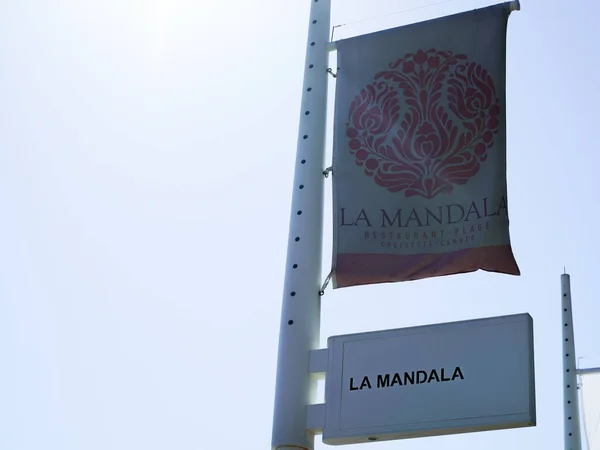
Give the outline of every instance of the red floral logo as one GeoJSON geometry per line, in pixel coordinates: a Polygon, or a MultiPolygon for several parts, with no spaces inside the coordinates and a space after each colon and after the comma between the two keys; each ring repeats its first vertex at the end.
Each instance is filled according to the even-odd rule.
{"type": "Polygon", "coordinates": [[[443,192],[452,192],[454,185],[463,185],[478,172],[493,144],[494,135],[498,132],[500,107],[492,78],[479,64],[468,61],[466,55],[431,49],[406,56],[389,65],[391,70],[376,73],[373,82],[365,87],[351,102],[346,132],[349,139],[349,146],[357,164],[364,167],[366,175],[373,177],[376,183],[392,192],[404,192],[405,197],[418,196],[432,198],[443,192]]]}

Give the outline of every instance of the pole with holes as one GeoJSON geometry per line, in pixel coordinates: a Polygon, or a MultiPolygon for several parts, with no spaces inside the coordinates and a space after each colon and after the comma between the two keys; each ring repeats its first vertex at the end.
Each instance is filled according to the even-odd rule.
{"type": "Polygon", "coordinates": [[[578,400],[577,377],[574,337],[572,308],[570,282],[570,276],[566,273],[561,275],[562,299],[562,336],[563,340],[562,344],[563,356],[563,390],[564,424],[564,450],[581,450],[581,441],[578,400]]]}
{"type": "Polygon", "coordinates": [[[316,402],[316,386],[308,371],[309,351],[319,348],[320,320],[320,291],[324,196],[324,174],[327,93],[328,37],[330,22],[330,0],[311,0],[300,117],[287,253],[281,316],[271,445],[273,450],[314,450],[314,434],[307,432],[306,415],[307,405],[316,402]]]}

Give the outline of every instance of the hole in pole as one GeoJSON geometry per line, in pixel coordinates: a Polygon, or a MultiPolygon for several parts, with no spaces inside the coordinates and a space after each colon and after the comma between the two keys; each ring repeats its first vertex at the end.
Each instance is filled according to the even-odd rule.
{"type": "Polygon", "coordinates": [[[293,320],[288,320],[288,325],[291,325],[295,322],[293,320]]]}

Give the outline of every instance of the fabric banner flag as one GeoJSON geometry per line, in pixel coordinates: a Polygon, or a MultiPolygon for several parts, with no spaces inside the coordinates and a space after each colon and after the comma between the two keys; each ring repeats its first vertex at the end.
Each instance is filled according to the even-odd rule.
{"type": "Polygon", "coordinates": [[[505,68],[507,20],[510,14],[509,3],[494,6],[337,42],[338,66],[335,111],[333,169],[334,241],[333,257],[333,288],[385,282],[404,281],[482,270],[516,275],[520,273],[510,245],[506,177],[505,68]]]}

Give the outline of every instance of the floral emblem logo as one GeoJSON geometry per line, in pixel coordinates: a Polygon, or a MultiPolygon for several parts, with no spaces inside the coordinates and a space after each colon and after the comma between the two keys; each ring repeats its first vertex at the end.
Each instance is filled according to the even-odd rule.
{"type": "Polygon", "coordinates": [[[346,129],[350,150],[359,166],[363,166],[366,174],[372,177],[377,184],[391,192],[404,192],[405,197],[420,196],[430,199],[443,192],[450,193],[455,185],[463,185],[478,172],[493,144],[494,135],[498,132],[500,107],[492,78],[481,65],[468,61],[466,55],[431,49],[411,53],[391,64],[390,69],[376,74],[373,82],[361,90],[351,103],[346,129]]]}

